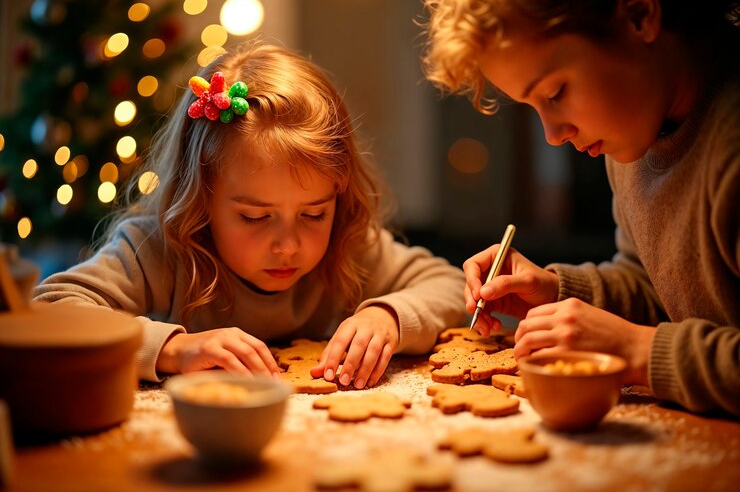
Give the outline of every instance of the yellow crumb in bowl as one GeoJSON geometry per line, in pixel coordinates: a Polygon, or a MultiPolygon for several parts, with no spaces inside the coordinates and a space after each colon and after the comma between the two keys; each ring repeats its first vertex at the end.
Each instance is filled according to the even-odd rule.
{"type": "Polygon", "coordinates": [[[548,363],[543,366],[544,371],[552,374],[571,375],[590,375],[602,372],[604,370],[592,362],[587,360],[583,360],[574,362],[569,362],[559,359],[552,363],[548,363]]]}
{"type": "Polygon", "coordinates": [[[249,401],[250,395],[250,391],[241,385],[217,381],[213,381],[186,387],[182,389],[181,398],[192,403],[223,405],[236,405],[243,404],[249,401]]]}

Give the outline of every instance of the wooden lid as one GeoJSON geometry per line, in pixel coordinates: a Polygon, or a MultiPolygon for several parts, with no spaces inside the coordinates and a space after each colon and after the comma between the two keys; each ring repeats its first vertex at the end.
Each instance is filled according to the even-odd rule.
{"type": "Polygon", "coordinates": [[[22,348],[39,348],[104,347],[131,340],[140,336],[142,329],[139,322],[131,315],[98,306],[63,304],[32,303],[29,310],[0,312],[0,346],[22,348]]]}

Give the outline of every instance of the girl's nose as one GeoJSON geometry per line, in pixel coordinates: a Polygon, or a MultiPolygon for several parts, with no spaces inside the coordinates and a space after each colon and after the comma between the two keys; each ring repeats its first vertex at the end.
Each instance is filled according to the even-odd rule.
{"type": "Polygon", "coordinates": [[[542,119],[546,141],[551,145],[558,146],[563,144],[573,139],[577,134],[577,128],[573,125],[568,123],[554,122],[550,122],[544,119],[542,119]]]}
{"type": "Polygon", "coordinates": [[[272,246],[272,251],[274,254],[285,255],[290,255],[294,254],[298,251],[300,243],[297,233],[294,226],[287,226],[282,228],[281,228],[274,240],[272,246]]]}

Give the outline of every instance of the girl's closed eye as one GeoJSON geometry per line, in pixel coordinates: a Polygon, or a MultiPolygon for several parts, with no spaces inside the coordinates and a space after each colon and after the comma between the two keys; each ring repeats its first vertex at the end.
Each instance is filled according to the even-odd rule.
{"type": "Polygon", "coordinates": [[[321,211],[323,212],[317,213],[310,213],[312,214],[306,213],[302,214],[303,217],[308,220],[318,222],[325,220],[327,216],[326,212],[321,211]]]}
{"type": "Polygon", "coordinates": [[[563,96],[565,85],[566,84],[561,84],[553,94],[547,98],[549,102],[553,103],[559,101],[563,96]]]}
{"type": "Polygon", "coordinates": [[[252,217],[248,216],[242,214],[241,216],[243,221],[247,223],[248,224],[259,224],[265,222],[270,217],[269,215],[265,215],[256,217],[252,217]]]}

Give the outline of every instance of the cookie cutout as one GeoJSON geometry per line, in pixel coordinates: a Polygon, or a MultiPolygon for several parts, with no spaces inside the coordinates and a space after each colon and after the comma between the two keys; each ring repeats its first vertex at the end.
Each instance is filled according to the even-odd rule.
{"type": "Polygon", "coordinates": [[[434,346],[433,351],[438,352],[446,348],[461,348],[470,351],[482,351],[488,353],[494,353],[507,348],[513,347],[512,339],[510,335],[500,334],[484,337],[475,331],[471,331],[467,326],[460,328],[449,328],[441,332],[438,337],[438,344],[434,346]]]}
{"type": "Polygon", "coordinates": [[[411,406],[411,402],[403,400],[391,393],[375,392],[359,395],[350,395],[340,394],[321,397],[313,401],[313,409],[329,409],[329,419],[345,422],[357,422],[366,420],[373,416],[384,418],[401,418],[404,414],[406,409],[411,406]]]}
{"type": "Polygon", "coordinates": [[[452,384],[462,384],[469,380],[474,381],[484,380],[495,374],[514,374],[518,368],[513,353],[513,349],[507,349],[491,354],[481,351],[475,351],[471,352],[467,349],[458,347],[447,347],[436,353],[431,355],[429,359],[430,364],[437,370],[432,370],[431,377],[434,382],[452,384]]]}
{"type": "Polygon", "coordinates": [[[311,376],[310,369],[317,365],[324,349],[328,343],[327,341],[314,341],[306,339],[297,339],[292,341],[290,347],[282,348],[269,348],[279,366],[286,372],[280,373],[283,380],[291,384],[297,393],[324,394],[336,392],[338,388],[336,383],[311,376]]]}
{"type": "Polygon", "coordinates": [[[442,449],[450,449],[458,455],[463,457],[481,454],[493,460],[506,463],[534,463],[545,459],[548,455],[548,446],[532,441],[535,431],[528,428],[497,431],[493,431],[480,428],[469,428],[451,432],[437,444],[442,449]]]}
{"type": "Polygon", "coordinates": [[[321,464],[314,477],[315,486],[322,489],[333,489],[355,487],[362,491],[375,492],[407,492],[419,489],[446,489],[450,487],[453,473],[452,463],[443,456],[425,456],[416,451],[408,449],[384,449],[360,460],[348,462],[346,460],[321,464]]]}
{"type": "Polygon", "coordinates": [[[525,390],[522,378],[518,375],[502,374],[494,374],[491,378],[491,385],[504,391],[508,394],[513,394],[520,397],[526,398],[525,390]]]}
{"type": "Polygon", "coordinates": [[[484,417],[496,417],[509,415],[517,412],[519,407],[519,401],[511,397],[504,392],[491,386],[481,385],[458,386],[447,384],[437,384],[427,387],[427,394],[433,397],[432,406],[438,408],[445,414],[456,413],[466,410],[470,411],[473,415],[484,417]]]}

